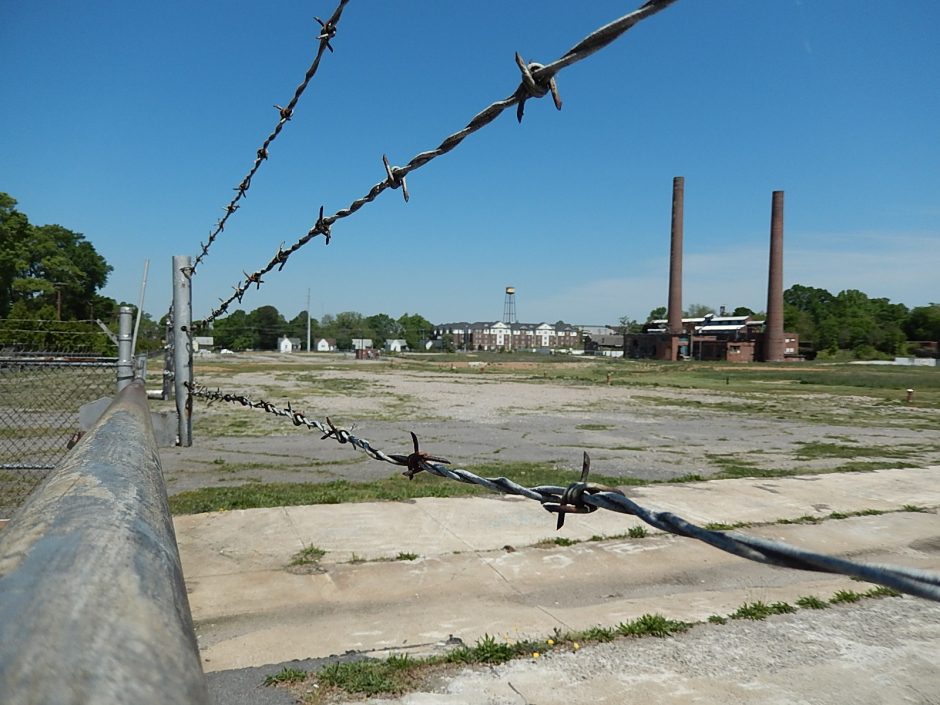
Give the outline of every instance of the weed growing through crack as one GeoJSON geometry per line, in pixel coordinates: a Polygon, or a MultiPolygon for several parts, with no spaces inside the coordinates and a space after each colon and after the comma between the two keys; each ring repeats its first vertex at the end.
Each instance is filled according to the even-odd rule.
{"type": "Polygon", "coordinates": [[[618,633],[623,636],[637,637],[648,636],[663,638],[667,637],[674,633],[686,631],[691,625],[685,622],[670,619],[658,614],[646,614],[627,623],[620,623],[616,628],[618,633]]]}
{"type": "Polygon", "coordinates": [[[292,566],[301,566],[315,564],[326,554],[325,550],[313,545],[309,545],[295,554],[288,565],[292,566]]]}
{"type": "Polygon", "coordinates": [[[838,590],[830,600],[830,603],[835,604],[854,603],[860,601],[864,596],[863,594],[849,590],[838,590]]]}
{"type": "Polygon", "coordinates": [[[795,608],[791,605],[785,602],[776,602],[769,604],[759,601],[751,603],[744,603],[733,613],[729,615],[729,619],[739,619],[762,620],[774,614],[782,614],[795,612],[795,608]]]}
{"type": "Polygon", "coordinates": [[[648,533],[645,527],[641,525],[631,527],[628,531],[628,536],[631,538],[645,538],[648,534],[648,533]]]}
{"type": "Polygon", "coordinates": [[[269,686],[285,683],[296,683],[305,679],[308,675],[306,671],[291,667],[284,667],[282,670],[274,674],[267,676],[262,685],[269,686]]]}
{"type": "Polygon", "coordinates": [[[474,646],[462,646],[450,652],[444,659],[450,663],[482,663],[495,664],[502,663],[511,659],[515,656],[513,645],[499,641],[494,637],[485,633],[482,638],[478,639],[474,646]]]}
{"type": "Polygon", "coordinates": [[[582,641],[595,641],[603,643],[612,641],[616,637],[617,633],[614,629],[596,626],[588,629],[580,633],[582,641]]]}
{"type": "Polygon", "coordinates": [[[342,663],[334,663],[323,668],[318,675],[319,683],[343,689],[348,692],[369,696],[383,694],[400,694],[407,690],[414,678],[414,671],[422,666],[423,662],[405,656],[393,655],[384,660],[366,659],[342,663]]]}
{"type": "Polygon", "coordinates": [[[827,602],[815,596],[802,596],[797,599],[796,603],[800,608],[807,609],[825,609],[829,607],[827,602]]]}
{"type": "Polygon", "coordinates": [[[877,586],[864,593],[864,597],[872,598],[893,597],[898,597],[902,595],[898,590],[884,586],[877,586]]]}
{"type": "Polygon", "coordinates": [[[742,528],[750,526],[750,524],[746,522],[727,523],[717,522],[706,523],[704,528],[708,530],[721,531],[733,530],[738,528],[742,528]]]}

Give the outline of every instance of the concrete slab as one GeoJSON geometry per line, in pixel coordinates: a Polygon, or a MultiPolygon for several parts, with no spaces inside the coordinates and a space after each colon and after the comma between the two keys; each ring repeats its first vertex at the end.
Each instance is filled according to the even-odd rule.
{"type": "MultiPolygon", "coordinates": [[[[667,535],[539,548],[532,545],[554,534],[552,520],[537,503],[518,498],[469,498],[237,511],[178,518],[175,524],[206,671],[237,668],[346,651],[412,648],[428,651],[452,634],[471,642],[486,632],[513,638],[548,635],[554,627],[576,629],[619,623],[651,611],[677,618],[700,620],[714,613],[728,613],[745,601],[793,600],[802,594],[830,595],[838,589],[861,589],[847,578],[770,568],[730,556],[698,542],[667,535]],[[328,550],[316,574],[299,575],[283,570],[293,554],[309,543],[328,550]],[[418,561],[348,563],[353,554],[368,559],[392,558],[402,551],[419,554],[418,561]]],[[[630,489],[640,503],[703,521],[751,521],[872,508],[897,509],[906,504],[940,506],[936,468],[768,480],[736,480],[630,489]]],[[[808,525],[771,525],[749,529],[749,533],[863,560],[940,568],[940,524],[935,513],[902,512],[808,525]]],[[[638,520],[606,511],[570,518],[562,535],[585,540],[595,534],[620,534],[638,520]]]]}
{"type": "Polygon", "coordinates": [[[703,625],[670,639],[627,639],[583,649],[546,654],[537,659],[514,661],[497,667],[467,668],[435,686],[394,698],[369,698],[373,705],[502,705],[506,703],[536,703],[543,705],[614,703],[672,705],[789,705],[793,703],[823,705],[909,703],[913,705],[937,705],[940,676],[936,656],[940,635],[940,605],[910,598],[894,598],[821,611],[803,611],[758,622],[740,620],[721,626],[703,625]]]}
{"type": "MultiPolygon", "coordinates": [[[[506,546],[529,545],[558,536],[583,542],[595,535],[612,536],[623,534],[632,526],[642,525],[650,532],[656,531],[634,517],[599,510],[588,517],[569,517],[562,532],[555,533],[553,520],[537,502],[518,497],[496,495],[458,500],[429,498],[400,502],[364,503],[228,511],[177,517],[174,521],[188,577],[229,572],[283,567],[298,550],[311,543],[327,551],[322,563],[348,562],[354,555],[369,560],[395,557],[402,551],[430,557],[465,550],[494,550],[506,546]]],[[[628,497],[652,509],[674,512],[696,523],[721,522],[764,522],[807,515],[823,517],[834,511],[889,510],[908,505],[940,506],[940,466],[871,472],[814,475],[785,478],[727,480],[627,488],[628,497]]]]}

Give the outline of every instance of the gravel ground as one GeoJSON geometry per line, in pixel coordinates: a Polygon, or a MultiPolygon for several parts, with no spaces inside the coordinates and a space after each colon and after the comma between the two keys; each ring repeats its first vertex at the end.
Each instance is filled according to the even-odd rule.
{"type": "MultiPolygon", "coordinates": [[[[312,375],[257,372],[200,374],[202,384],[259,396],[282,406],[291,405],[321,422],[326,416],[388,453],[411,452],[410,430],[416,432],[425,448],[463,467],[497,462],[548,461],[579,470],[583,450],[590,452],[595,473],[661,481],[693,473],[706,477],[722,470],[727,462],[746,461],[758,469],[812,472],[838,466],[850,460],[903,460],[921,466],[940,463],[940,414],[937,409],[922,412],[936,418],[909,417],[892,408],[878,408],[867,398],[781,395],[741,395],[685,390],[546,382],[497,373],[417,372],[395,370],[386,363],[356,362],[312,375]],[[866,454],[851,458],[802,458],[799,449],[811,442],[862,447],[866,454]]],[[[338,479],[371,480],[397,472],[346,445],[320,440],[320,433],[293,427],[288,420],[221,402],[209,405],[197,403],[194,413],[194,448],[166,448],[161,454],[170,492],[251,481],[318,482],[338,479]]]]}

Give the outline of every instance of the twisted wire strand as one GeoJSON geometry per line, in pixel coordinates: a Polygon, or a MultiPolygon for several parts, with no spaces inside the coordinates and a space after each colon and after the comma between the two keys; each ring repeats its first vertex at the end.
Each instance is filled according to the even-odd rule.
{"type": "Polygon", "coordinates": [[[468,136],[492,122],[506,109],[517,106],[517,118],[521,121],[526,100],[552,93],[557,109],[562,107],[554,80],[555,75],[567,66],[582,60],[613,42],[636,24],[673,4],[677,0],[649,0],[638,9],[592,32],[557,60],[546,65],[527,63],[517,54],[516,60],[523,77],[519,86],[511,96],[493,103],[475,115],[464,128],[448,136],[434,149],[419,153],[402,167],[392,167],[383,156],[387,178],[373,185],[366,194],[332,215],[324,216],[322,206],[315,225],[286,250],[281,245],[269,262],[251,274],[245,273],[245,279],[234,286],[234,292],[226,299],[220,299],[220,303],[201,323],[206,324],[225,314],[232,303],[240,302],[253,283],[258,289],[263,282],[262,277],[274,269],[282,270],[291,255],[319,234],[324,236],[326,244],[330,242],[332,225],[338,220],[348,217],[375,199],[385,190],[401,188],[406,202],[409,197],[405,179],[408,174],[452,150],[468,136]]]}
{"type": "Polygon", "coordinates": [[[480,486],[495,492],[520,496],[540,502],[545,508],[555,512],[583,512],[602,509],[635,516],[653,527],[671,534],[696,539],[721,550],[749,560],[779,567],[845,575],[857,578],[940,603],[940,573],[889,565],[867,564],[805,550],[784,543],[746,535],[736,531],[726,532],[706,529],[669,512],[658,512],[645,508],[613,489],[599,489],[579,494],[575,506],[569,505],[570,489],[586,483],[573,483],[570,487],[550,486],[525,487],[505,477],[485,478],[463,469],[447,467],[419,450],[417,438],[412,433],[414,452],[410,454],[388,454],[374,447],[368,441],[334,425],[327,416],[326,424],[309,418],[289,405],[284,408],[263,400],[195,385],[189,388],[191,395],[209,401],[224,401],[291,419],[295,426],[305,426],[323,433],[321,440],[331,438],[342,444],[348,444],[377,460],[409,468],[404,473],[408,478],[421,471],[446,479],[480,486]]]}
{"type": "Polygon", "coordinates": [[[279,110],[280,118],[257,152],[251,169],[235,189],[236,194],[224,208],[225,213],[210,233],[206,243],[201,243],[201,252],[194,260],[190,270],[190,275],[194,275],[197,268],[208,254],[209,249],[223,231],[228,220],[239,207],[239,202],[246,197],[254,176],[268,157],[268,148],[281,132],[285,124],[291,119],[294,110],[301,96],[316,73],[325,50],[333,51],[329,41],[335,36],[337,26],[344,8],[349,0],[341,0],[327,22],[319,21],[322,27],[317,52],[301,83],[297,86],[291,99],[285,107],[273,106],[279,110]]]}

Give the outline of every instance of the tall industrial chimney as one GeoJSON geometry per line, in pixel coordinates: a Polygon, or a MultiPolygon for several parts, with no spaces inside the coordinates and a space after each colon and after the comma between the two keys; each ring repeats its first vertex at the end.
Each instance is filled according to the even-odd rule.
{"type": "Polygon", "coordinates": [[[671,235],[670,268],[666,332],[673,334],[683,333],[682,320],[682,262],[683,226],[684,177],[676,176],[673,182],[673,193],[671,235]]]}
{"type": "Polygon", "coordinates": [[[769,263],[767,312],[765,324],[764,353],[764,360],[770,362],[783,361],[785,357],[784,352],[783,273],[783,211],[784,191],[773,191],[772,198],[771,233],[769,263]]]}

